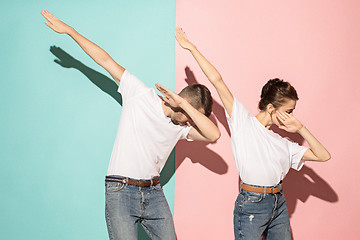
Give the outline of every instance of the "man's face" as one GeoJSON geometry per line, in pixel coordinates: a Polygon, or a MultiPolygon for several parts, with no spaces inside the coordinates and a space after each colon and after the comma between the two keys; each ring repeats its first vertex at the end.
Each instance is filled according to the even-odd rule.
{"type": "MultiPolygon", "coordinates": [[[[174,112],[171,117],[171,121],[176,125],[185,126],[185,125],[192,126],[194,125],[194,123],[192,119],[190,117],[185,111],[181,110],[177,111],[174,111],[174,112]]],[[[205,114],[205,113],[204,109],[200,109],[197,110],[203,114],[205,114]]]]}

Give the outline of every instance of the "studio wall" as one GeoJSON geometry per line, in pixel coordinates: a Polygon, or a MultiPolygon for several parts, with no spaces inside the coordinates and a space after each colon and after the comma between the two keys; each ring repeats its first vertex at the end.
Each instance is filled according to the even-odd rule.
{"type": "MultiPolygon", "coordinates": [[[[360,38],[358,11],[360,7],[358,1],[322,1],[223,1],[177,0],[177,26],[182,27],[189,38],[219,71],[235,97],[245,105],[252,115],[256,115],[261,88],[269,79],[277,77],[293,83],[300,97],[294,113],[332,154],[332,159],[325,163],[308,162],[300,172],[290,171],[284,182],[284,190],[289,210],[293,239],[357,239],[356,228],[360,211],[357,205],[357,184],[359,180],[358,169],[360,165],[357,157],[360,153],[358,147],[359,133],[357,121],[360,117],[357,98],[360,88],[359,79],[359,58],[358,54],[360,38]]],[[[214,88],[210,88],[215,100],[213,116],[223,134],[216,144],[198,144],[180,143],[176,149],[175,223],[179,239],[233,239],[233,213],[234,203],[239,190],[239,178],[232,154],[229,133],[220,100],[214,88]]],[[[210,85],[190,53],[176,46],[176,82],[178,91],[190,81],[210,85]]],[[[273,130],[302,144],[303,140],[297,135],[290,135],[277,129],[273,130]]]]}
{"type": "MultiPolygon", "coordinates": [[[[104,212],[105,206],[104,181],[121,113],[121,96],[116,92],[117,87],[108,73],[91,60],[69,36],[56,34],[44,24],[45,20],[39,12],[43,9],[47,9],[103,48],[118,62],[143,81],[148,86],[152,88],[157,81],[175,91],[175,46],[173,37],[175,30],[175,1],[164,0],[150,1],[109,1],[105,2],[93,1],[21,1],[1,1],[0,6],[2,13],[0,17],[1,34],[0,39],[1,56],[0,63],[1,72],[0,105],[1,118],[0,133],[0,183],[1,187],[0,212],[0,239],[108,239],[104,212]]],[[[166,196],[172,209],[174,198],[174,155],[172,154],[169,162],[168,171],[164,176],[166,196]]]]}

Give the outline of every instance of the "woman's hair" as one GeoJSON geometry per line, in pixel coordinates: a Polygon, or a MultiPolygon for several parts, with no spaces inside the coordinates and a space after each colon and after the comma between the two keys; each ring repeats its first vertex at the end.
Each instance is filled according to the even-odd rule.
{"type": "Polygon", "coordinates": [[[271,79],[263,86],[261,94],[261,99],[258,106],[261,111],[266,110],[267,105],[271,103],[275,108],[276,109],[277,109],[283,105],[286,101],[290,99],[295,100],[295,101],[299,99],[296,91],[294,87],[289,83],[284,81],[277,78],[273,79],[271,79]]]}
{"type": "Polygon", "coordinates": [[[182,90],[179,94],[181,97],[186,98],[188,99],[190,103],[194,108],[198,110],[202,108],[205,112],[205,116],[209,117],[212,111],[213,99],[212,101],[211,93],[207,87],[201,84],[191,84],[193,85],[189,85],[182,90]]]}

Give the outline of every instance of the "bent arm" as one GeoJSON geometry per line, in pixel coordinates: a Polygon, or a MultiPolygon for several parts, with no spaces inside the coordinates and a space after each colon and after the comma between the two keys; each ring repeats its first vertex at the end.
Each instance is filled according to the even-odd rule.
{"type": "Polygon", "coordinates": [[[323,145],[317,140],[305,126],[303,126],[298,132],[308,143],[310,147],[304,154],[302,158],[302,160],[309,161],[318,161],[323,162],[328,161],[331,157],[330,153],[329,153],[323,145]]]}
{"type": "Polygon", "coordinates": [[[187,137],[193,140],[209,142],[213,142],[217,141],[220,137],[220,131],[216,125],[207,117],[203,114],[194,108],[190,103],[185,100],[180,104],[180,106],[192,120],[193,121],[195,126],[192,129],[191,128],[187,137]]]}
{"type": "Polygon", "coordinates": [[[47,20],[45,24],[58,33],[64,33],[68,35],[74,39],[77,43],[85,52],[88,55],[97,63],[110,73],[110,74],[119,85],[123,73],[124,73],[125,69],[114,61],[108,53],[94,43],[89,40],[76,31],[75,29],[66,24],[50,13],[46,10],[42,10],[41,13],[47,20]]]}
{"type": "Polygon", "coordinates": [[[214,142],[219,139],[220,135],[220,131],[216,125],[207,117],[202,113],[196,109],[186,100],[170,90],[163,86],[157,83],[156,87],[165,97],[161,98],[171,106],[175,108],[181,108],[189,117],[193,121],[196,126],[191,129],[188,135],[189,138],[193,140],[203,141],[210,142],[214,142]]]}
{"type": "Polygon", "coordinates": [[[195,45],[190,42],[184,32],[180,28],[176,28],[176,39],[179,43],[182,48],[189,50],[195,59],[206,76],[212,85],[214,86],[218,93],[229,116],[231,116],[233,104],[233,96],[223,80],[220,74],[217,70],[200,52],[195,46],[195,45]]]}
{"type": "Polygon", "coordinates": [[[283,124],[279,128],[289,132],[295,133],[296,132],[300,134],[308,143],[310,147],[303,155],[302,160],[309,161],[323,161],[321,162],[327,161],[331,158],[330,154],[326,149],[311,133],[300,121],[291,114],[285,113],[287,112],[276,111],[277,117],[281,122],[283,124]]]}

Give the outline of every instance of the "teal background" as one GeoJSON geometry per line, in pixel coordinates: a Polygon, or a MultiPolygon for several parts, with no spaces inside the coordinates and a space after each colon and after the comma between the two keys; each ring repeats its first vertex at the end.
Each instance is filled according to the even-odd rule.
{"type": "MultiPolygon", "coordinates": [[[[0,183],[1,187],[0,210],[0,235],[2,239],[108,239],[104,214],[104,181],[121,113],[121,104],[106,92],[114,87],[110,84],[101,89],[96,79],[107,81],[110,75],[90,59],[69,36],[56,34],[44,24],[44,20],[40,13],[41,9],[47,9],[91,40],[106,50],[116,61],[142,80],[147,86],[152,87],[157,81],[175,91],[175,0],[81,1],[1,1],[0,6],[2,13],[0,17],[1,34],[0,39],[1,56],[0,60],[1,76],[0,94],[1,98],[0,153],[0,183]],[[82,63],[77,69],[71,64],[65,68],[54,61],[55,55],[49,51],[51,46],[59,47],[67,53],[61,52],[71,63],[71,56],[82,63]]],[[[174,154],[172,154],[161,180],[165,183],[164,190],[172,210],[174,201],[174,154]]]]}

